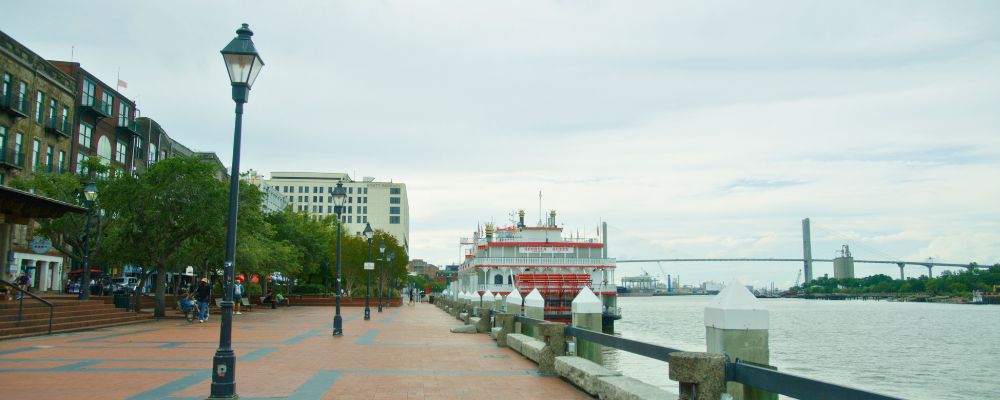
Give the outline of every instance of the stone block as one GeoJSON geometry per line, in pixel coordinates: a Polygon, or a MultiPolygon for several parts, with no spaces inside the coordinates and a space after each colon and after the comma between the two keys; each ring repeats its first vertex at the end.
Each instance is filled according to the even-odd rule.
{"type": "Polygon", "coordinates": [[[507,334],[506,337],[508,347],[521,354],[522,343],[527,340],[532,339],[526,335],[520,334],[507,334]]]}
{"type": "Polygon", "coordinates": [[[561,356],[555,358],[555,369],[556,373],[591,395],[597,395],[596,388],[596,381],[598,377],[615,376],[621,376],[621,373],[606,368],[598,364],[583,358],[572,356],[561,356]]]}
{"type": "Polygon", "coordinates": [[[474,325],[464,325],[450,329],[451,334],[452,333],[477,333],[477,331],[474,325]]]}
{"type": "Polygon", "coordinates": [[[478,330],[480,326],[480,318],[476,317],[472,317],[468,319],[467,324],[468,324],[474,327],[478,330]]]}
{"type": "Polygon", "coordinates": [[[647,400],[678,399],[677,395],[663,390],[635,379],[623,376],[605,376],[595,378],[595,390],[599,399],[604,400],[647,400]]]}
{"type": "Polygon", "coordinates": [[[531,340],[522,341],[521,350],[521,354],[528,358],[537,363],[540,362],[543,350],[545,346],[545,342],[532,338],[528,338],[531,340]]]}
{"type": "Polygon", "coordinates": [[[490,330],[490,335],[492,339],[497,340],[498,336],[502,330],[502,328],[500,327],[495,327],[490,330]]]}
{"type": "Polygon", "coordinates": [[[469,314],[464,312],[459,314],[459,319],[466,323],[468,323],[469,319],[469,314]]]}

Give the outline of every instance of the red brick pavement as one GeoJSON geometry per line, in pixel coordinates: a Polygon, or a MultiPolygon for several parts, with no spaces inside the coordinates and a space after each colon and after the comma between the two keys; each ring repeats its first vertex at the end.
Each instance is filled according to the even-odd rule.
{"type": "MultiPolygon", "coordinates": [[[[510,350],[497,348],[487,335],[453,334],[447,331],[461,323],[430,304],[393,308],[383,313],[372,312],[372,321],[362,321],[362,308],[343,308],[344,337],[332,337],[332,307],[297,307],[259,310],[234,316],[233,338],[237,361],[237,392],[242,399],[506,399],[588,399],[587,395],[558,378],[538,376],[536,365],[510,350]]],[[[211,363],[219,338],[219,317],[214,315],[205,323],[168,320],[76,333],[0,341],[0,391],[4,398],[25,399],[99,398],[104,399],[199,399],[209,395],[211,363]]]]}

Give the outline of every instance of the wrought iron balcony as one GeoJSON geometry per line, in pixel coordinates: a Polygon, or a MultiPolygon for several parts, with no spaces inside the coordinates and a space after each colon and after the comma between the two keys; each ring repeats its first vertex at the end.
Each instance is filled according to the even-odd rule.
{"type": "Polygon", "coordinates": [[[25,153],[16,151],[18,149],[8,148],[0,152],[0,165],[11,167],[19,169],[23,169],[25,162],[25,153]]]}
{"type": "Polygon", "coordinates": [[[24,93],[15,93],[11,92],[4,96],[0,97],[0,110],[11,115],[16,119],[28,118],[27,107],[28,102],[24,93]]]}
{"type": "Polygon", "coordinates": [[[140,130],[138,124],[134,121],[128,121],[123,125],[119,124],[116,128],[116,131],[121,134],[128,134],[135,135],[139,134],[140,130]]]}
{"type": "Polygon", "coordinates": [[[112,113],[112,108],[111,104],[105,104],[101,99],[93,98],[88,103],[81,104],[80,110],[87,114],[92,115],[98,119],[111,117],[112,113]]]}
{"type": "Polygon", "coordinates": [[[45,125],[45,130],[48,132],[67,137],[71,136],[70,135],[70,131],[69,122],[68,117],[64,116],[62,117],[50,118],[45,125]]]}

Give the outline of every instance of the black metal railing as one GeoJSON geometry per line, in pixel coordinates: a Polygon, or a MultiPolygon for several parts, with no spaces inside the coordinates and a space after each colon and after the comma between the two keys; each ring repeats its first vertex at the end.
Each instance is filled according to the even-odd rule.
{"type": "Polygon", "coordinates": [[[4,164],[20,168],[24,168],[25,160],[25,153],[21,152],[16,148],[9,148],[0,150],[0,164],[4,164]]]}
{"type": "Polygon", "coordinates": [[[5,96],[0,96],[0,109],[14,113],[17,117],[26,118],[27,116],[27,102],[26,96],[22,93],[18,93],[11,91],[5,96]]]}
{"type": "Polygon", "coordinates": [[[57,117],[50,117],[48,121],[45,126],[46,130],[61,135],[68,136],[69,130],[69,122],[67,116],[57,117]]]}
{"type": "MultiPolygon", "coordinates": [[[[844,399],[869,400],[898,400],[899,398],[850,387],[812,379],[751,364],[740,359],[730,360],[727,354],[725,366],[726,381],[738,383],[794,398],[803,398],[823,400],[844,399]]],[[[669,363],[670,353],[684,351],[677,349],[643,342],[567,325],[564,330],[564,334],[578,339],[629,352],[635,354],[669,363]]],[[[519,316],[515,316],[515,321],[525,325],[537,325],[548,321],[519,316]]]]}
{"type": "Polygon", "coordinates": [[[1,283],[10,287],[20,294],[18,297],[19,302],[18,317],[17,321],[20,322],[23,320],[23,305],[25,294],[49,307],[48,329],[47,334],[51,334],[52,328],[54,305],[50,302],[35,295],[21,288],[15,284],[2,279],[0,279],[0,283],[1,283]]]}
{"type": "Polygon", "coordinates": [[[104,103],[101,99],[93,98],[81,104],[81,110],[92,113],[96,116],[100,118],[107,118],[111,116],[112,112],[111,105],[104,103]]]}

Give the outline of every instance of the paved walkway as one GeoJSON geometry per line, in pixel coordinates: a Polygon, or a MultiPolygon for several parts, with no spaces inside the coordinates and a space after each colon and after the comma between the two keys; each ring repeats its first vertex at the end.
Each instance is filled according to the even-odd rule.
{"type": "MultiPolygon", "coordinates": [[[[234,346],[237,356],[237,392],[242,399],[505,399],[585,399],[590,397],[558,378],[538,376],[536,365],[507,348],[498,348],[486,334],[451,334],[447,330],[461,323],[430,304],[392,308],[380,314],[373,309],[371,322],[362,320],[362,308],[343,308],[344,337],[331,337],[333,307],[297,307],[259,310],[234,316],[234,346]]],[[[220,318],[213,316],[206,323],[166,320],[85,332],[0,341],[0,391],[4,398],[27,399],[97,398],[102,399],[203,399],[209,394],[211,361],[218,344],[220,318]]]]}

